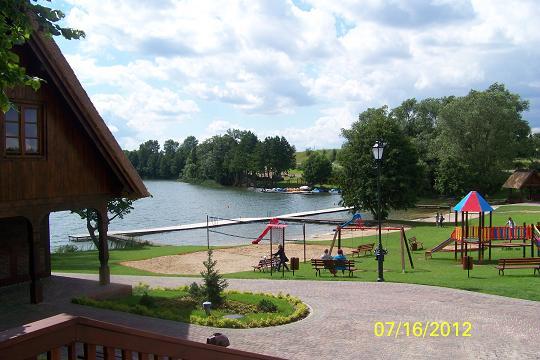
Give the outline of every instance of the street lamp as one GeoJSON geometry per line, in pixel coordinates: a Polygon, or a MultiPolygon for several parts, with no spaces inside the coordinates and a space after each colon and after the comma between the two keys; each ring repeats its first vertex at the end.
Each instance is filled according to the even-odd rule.
{"type": "Polygon", "coordinates": [[[377,192],[378,204],[377,208],[378,226],[378,250],[376,254],[378,262],[378,282],[384,282],[383,269],[384,255],[384,251],[382,247],[381,232],[381,207],[380,184],[380,165],[382,161],[383,154],[384,148],[384,143],[379,140],[373,145],[372,149],[374,158],[377,163],[377,192]]]}

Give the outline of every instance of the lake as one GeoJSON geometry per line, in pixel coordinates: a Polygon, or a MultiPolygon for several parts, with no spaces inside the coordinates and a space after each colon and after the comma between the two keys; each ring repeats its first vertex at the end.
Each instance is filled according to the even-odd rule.
{"type": "MultiPolygon", "coordinates": [[[[303,194],[264,193],[248,189],[225,187],[208,187],[173,181],[148,181],[144,182],[153,197],[139,200],[134,203],[134,210],[122,219],[114,219],[109,226],[110,230],[128,230],[206,222],[206,215],[225,218],[278,216],[276,215],[338,207],[341,199],[340,195],[322,194],[303,194]]],[[[87,233],[86,223],[75,214],[68,212],[58,212],[50,214],[51,248],[55,248],[68,243],[68,235],[87,233]]],[[[214,229],[225,234],[211,233],[211,245],[249,244],[250,240],[256,238],[266,226],[262,223],[222,227],[214,229]]],[[[148,235],[141,238],[162,244],[187,245],[206,245],[206,229],[148,235]]],[[[306,232],[308,237],[319,233],[332,231],[333,226],[306,224],[306,232]]],[[[286,239],[302,238],[302,226],[292,223],[286,229],[286,239]]],[[[317,218],[327,218],[344,220],[350,218],[350,214],[345,212],[317,216],[317,218]]]]}

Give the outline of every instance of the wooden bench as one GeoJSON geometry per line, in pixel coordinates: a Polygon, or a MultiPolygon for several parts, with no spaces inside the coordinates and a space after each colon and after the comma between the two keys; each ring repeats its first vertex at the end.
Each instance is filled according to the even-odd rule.
{"type": "Polygon", "coordinates": [[[515,258],[499,259],[496,267],[499,271],[499,275],[504,275],[504,270],[509,269],[533,269],[533,275],[536,275],[537,271],[540,275],[540,257],[535,258],[515,258]]]}
{"type": "Polygon", "coordinates": [[[364,252],[364,256],[367,255],[368,251],[370,253],[372,253],[373,249],[375,244],[373,243],[369,244],[362,244],[357,247],[357,249],[353,250],[352,251],[352,255],[357,254],[357,257],[360,257],[360,252],[364,252]]]}
{"type": "Polygon", "coordinates": [[[257,265],[251,266],[253,267],[253,271],[258,270],[264,272],[266,271],[264,270],[270,270],[270,268],[276,269],[280,261],[276,258],[270,258],[272,259],[264,258],[266,259],[261,259],[257,265]]]}
{"type": "Polygon", "coordinates": [[[321,276],[321,270],[325,269],[331,271],[336,271],[336,269],[337,268],[341,268],[337,270],[338,271],[342,270],[343,276],[347,270],[349,277],[352,277],[355,271],[358,271],[355,267],[355,260],[329,260],[315,259],[311,259],[311,264],[314,270],[315,270],[316,276],[321,276]]]}
{"type": "Polygon", "coordinates": [[[417,240],[416,237],[410,237],[412,238],[408,239],[410,245],[411,251],[414,251],[424,249],[423,244],[423,243],[417,240]]]}

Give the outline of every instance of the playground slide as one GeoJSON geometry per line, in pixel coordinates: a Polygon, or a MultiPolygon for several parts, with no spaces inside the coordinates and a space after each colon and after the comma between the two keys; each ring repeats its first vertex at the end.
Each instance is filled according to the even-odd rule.
{"type": "Polygon", "coordinates": [[[252,241],[252,244],[258,244],[270,230],[273,227],[270,225],[279,224],[279,219],[275,218],[272,218],[269,222],[269,223],[265,228],[261,234],[259,235],[257,239],[252,241]]]}
{"type": "Polygon", "coordinates": [[[258,237],[257,239],[252,241],[252,244],[258,244],[270,230],[271,228],[272,227],[267,225],[263,231],[258,237]]]}
{"type": "Polygon", "coordinates": [[[442,242],[431,249],[426,251],[425,253],[426,259],[428,255],[431,257],[433,253],[440,251],[450,244],[451,243],[455,241],[455,239],[451,237],[442,242]]]}

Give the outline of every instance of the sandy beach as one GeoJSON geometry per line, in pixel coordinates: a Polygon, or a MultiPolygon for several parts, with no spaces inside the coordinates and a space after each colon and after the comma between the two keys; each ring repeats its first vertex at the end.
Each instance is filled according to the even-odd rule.
{"type": "MultiPolygon", "coordinates": [[[[120,263],[123,265],[152,272],[166,274],[183,274],[198,275],[204,268],[202,263],[207,259],[207,255],[206,250],[188,254],[165,256],[149,259],[137,261],[131,261],[120,263]]],[[[258,264],[259,260],[265,256],[270,257],[270,246],[268,242],[264,242],[257,245],[250,245],[226,248],[214,250],[213,257],[217,262],[217,269],[223,274],[252,270],[252,266],[258,264]]],[[[297,257],[303,260],[304,248],[302,242],[286,242],[285,248],[288,258],[297,257]]],[[[356,237],[360,238],[359,243],[362,243],[361,237],[366,236],[375,235],[378,231],[372,229],[363,231],[357,230],[342,230],[342,239],[356,237]]],[[[326,245],[306,245],[306,259],[319,258],[328,246],[326,245]]],[[[315,240],[319,241],[332,240],[334,233],[325,233],[312,236],[309,240],[315,240]]],[[[383,230],[383,235],[389,232],[394,232],[399,230],[387,231],[383,230]]],[[[277,251],[277,245],[273,245],[273,252],[277,251]]],[[[336,246],[332,252],[336,253],[336,246]]]]}

